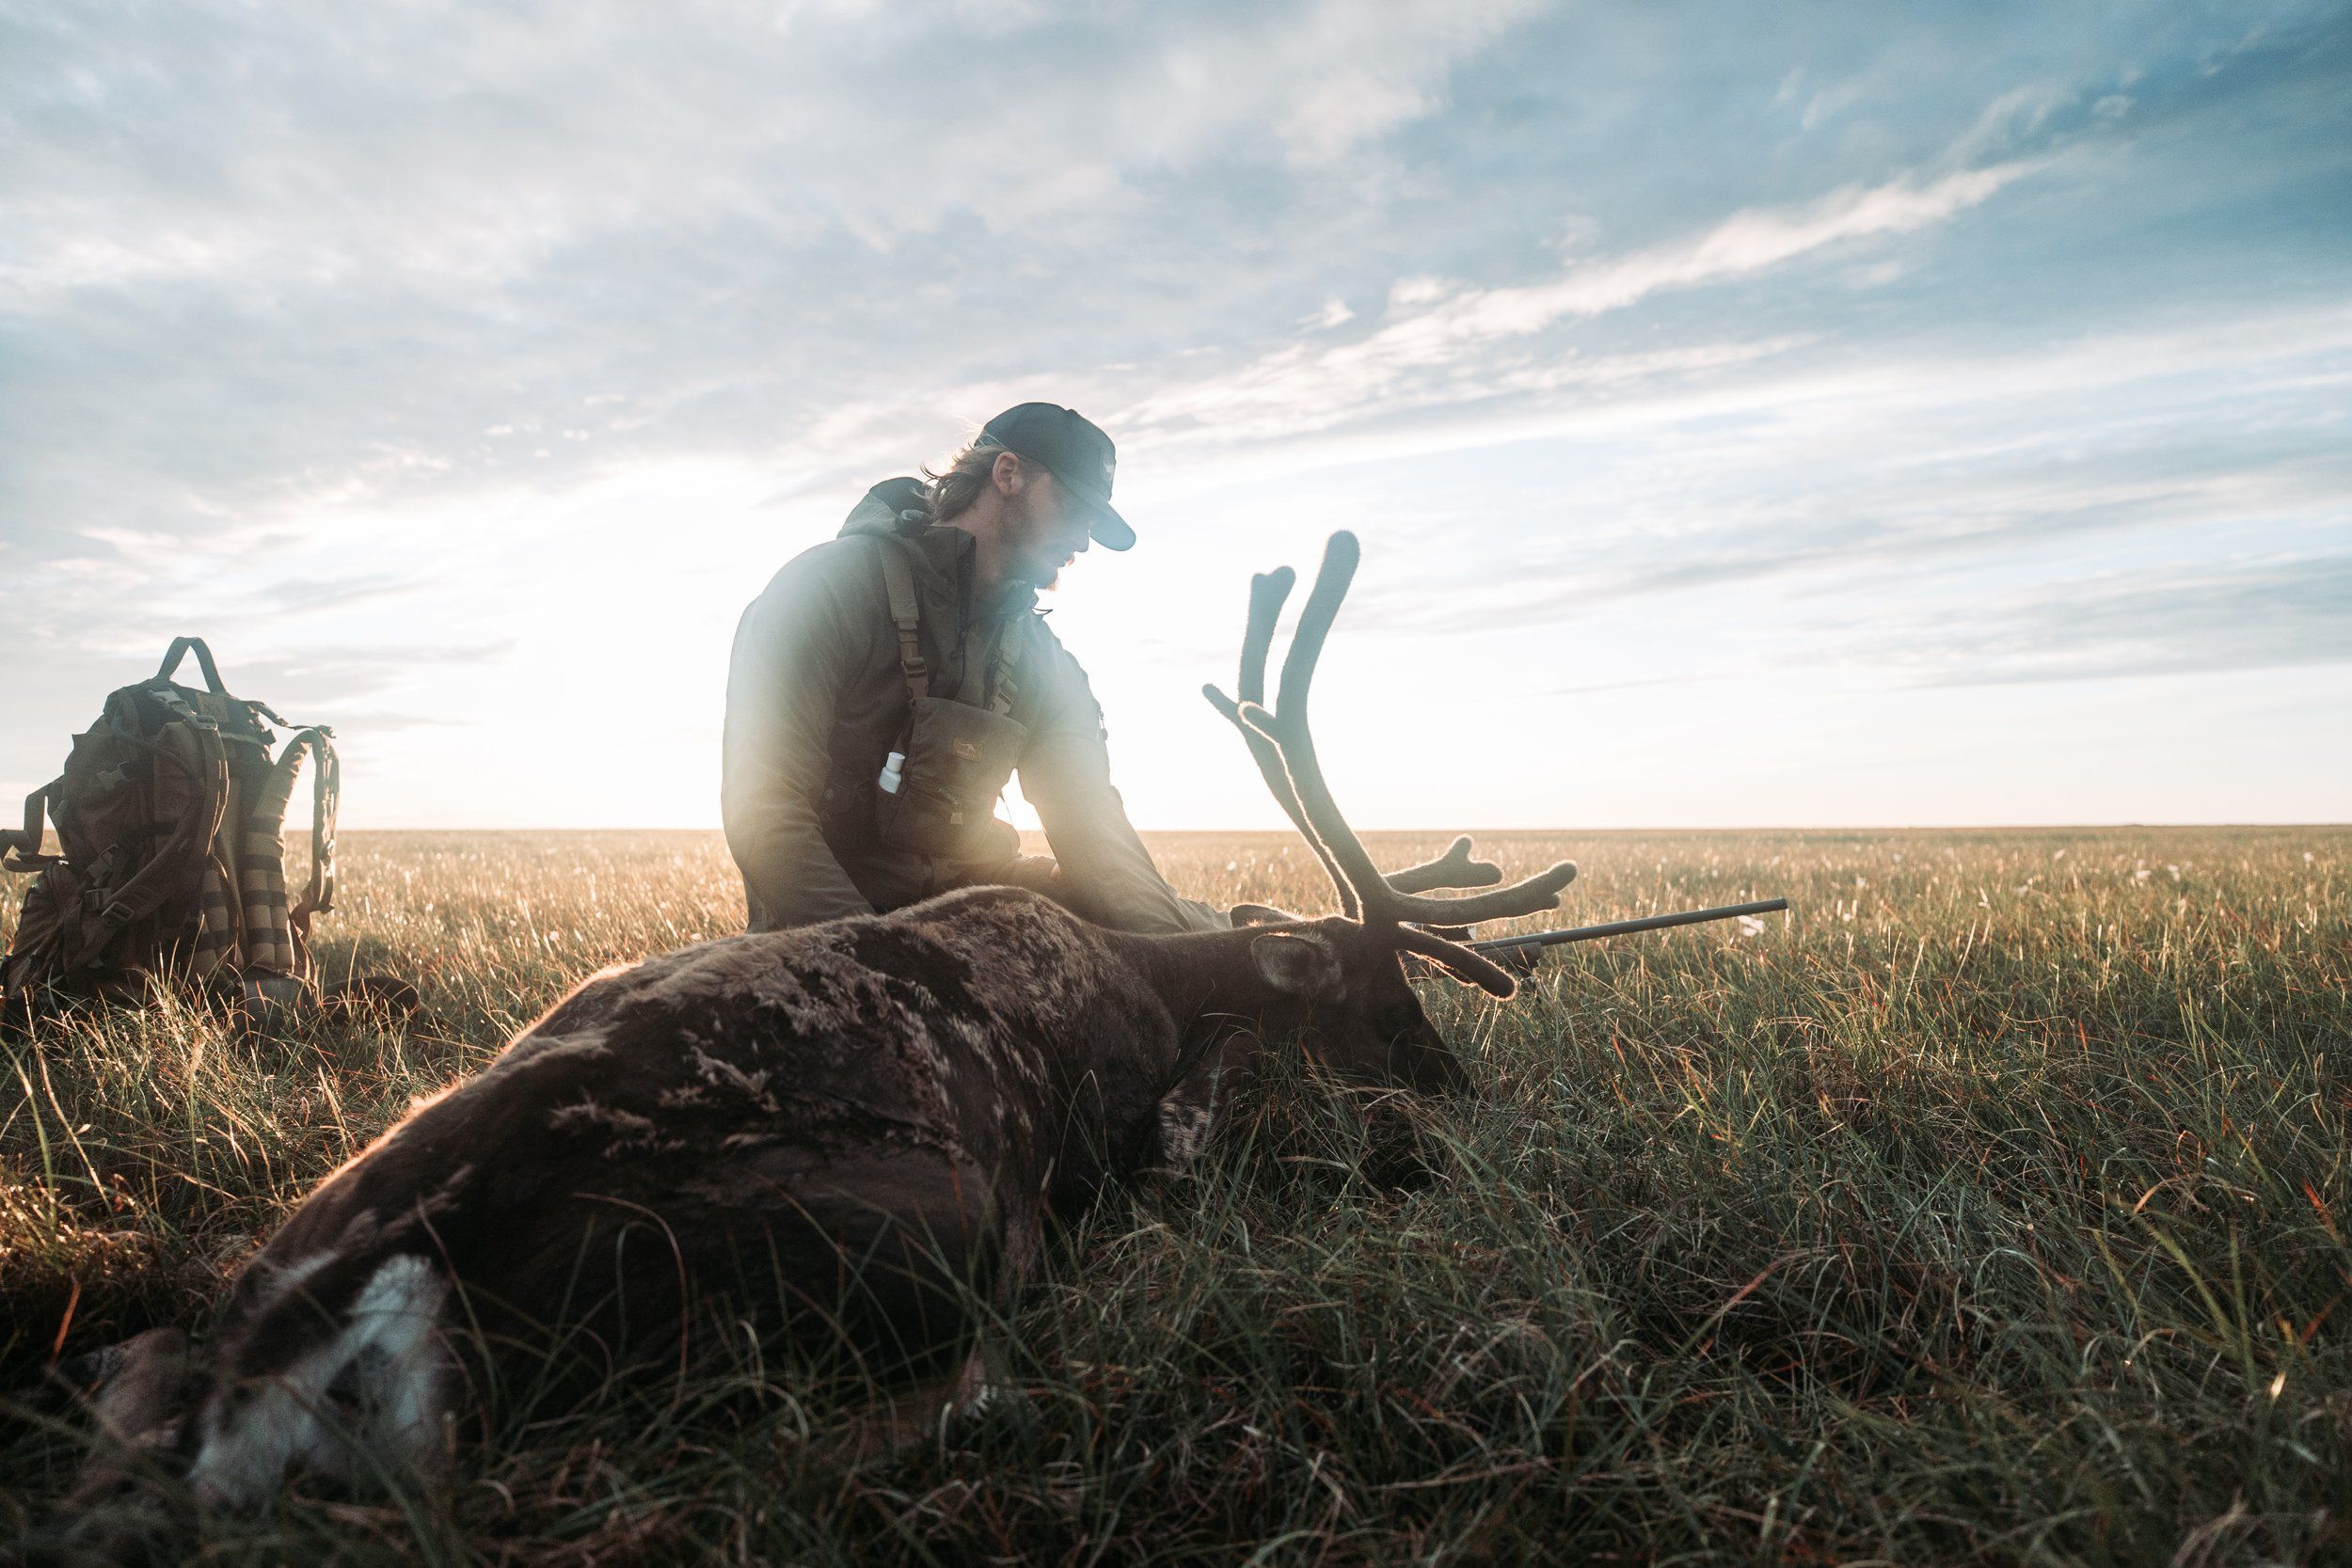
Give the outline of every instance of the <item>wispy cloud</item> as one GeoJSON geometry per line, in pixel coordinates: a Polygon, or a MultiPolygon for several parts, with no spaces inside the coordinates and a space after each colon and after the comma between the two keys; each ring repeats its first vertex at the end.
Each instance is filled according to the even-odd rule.
{"type": "Polygon", "coordinates": [[[393,573],[371,573],[329,578],[293,578],[272,582],[260,591],[282,612],[310,614],[377,603],[422,591],[426,585],[415,576],[393,573]]]}
{"type": "Polygon", "coordinates": [[[1947,614],[1896,628],[1879,628],[1868,650],[1869,660],[1925,687],[2080,681],[2175,673],[2207,673],[2352,663],[2352,555],[2255,560],[2211,568],[2137,573],[2069,585],[2064,592],[2034,594],[1982,608],[1963,619],[1947,614]]]}
{"type": "Polygon", "coordinates": [[[1395,631],[1467,634],[1548,625],[1611,602],[1773,582],[1796,582],[1833,596],[1942,562],[1963,565],[2032,559],[2078,537],[2188,531],[2211,533],[2255,522],[2316,529],[2352,515],[2352,453],[2340,418],[2296,419],[2289,413],[2320,388],[2352,388],[2352,312],[2334,310],[2107,337],[2029,352],[1954,354],[1852,369],[1766,365],[1745,381],[1674,393],[1649,388],[1627,406],[1586,407],[1539,427],[1585,450],[1619,441],[1671,442],[1690,457],[1675,466],[1598,458],[1552,506],[1552,527],[1470,540],[1411,590],[1359,594],[1359,610],[1395,631]]]}
{"type": "MultiPolygon", "coordinates": [[[[337,708],[412,682],[421,672],[436,673],[491,665],[514,649],[512,641],[496,640],[466,643],[422,643],[371,645],[321,645],[244,660],[224,674],[241,694],[259,694],[300,722],[304,713],[338,722],[337,708]]],[[[338,721],[347,726],[358,721],[346,715],[338,721]]],[[[409,724],[452,721],[411,719],[409,724]]]]}
{"type": "Polygon", "coordinates": [[[1867,187],[1850,185],[1796,207],[1742,210],[1699,235],[1622,256],[1572,265],[1558,277],[1537,283],[1482,289],[1424,282],[1392,293],[1388,323],[1353,341],[1327,346],[1310,341],[1285,345],[1238,371],[1149,397],[1122,411],[1122,423],[1150,438],[1199,430],[1221,441],[1269,440],[1321,431],[1343,420],[1441,402],[1485,401],[1507,393],[1714,368],[1769,351],[1769,345],[1731,345],[1614,356],[1589,363],[1557,348],[1551,364],[1494,364],[1495,348],[1535,337],[1564,323],[1628,309],[1656,293],[1741,278],[1852,242],[1918,231],[1983,202],[2039,166],[2022,160],[1931,178],[1910,176],[1867,187]]]}

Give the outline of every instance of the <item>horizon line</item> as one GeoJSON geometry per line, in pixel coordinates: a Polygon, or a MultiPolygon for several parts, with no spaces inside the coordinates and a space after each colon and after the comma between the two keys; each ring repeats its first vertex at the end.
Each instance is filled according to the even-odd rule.
{"type": "MultiPolygon", "coordinates": [[[[2108,820],[2090,821],[1853,823],[1830,822],[1739,825],[1397,827],[1359,827],[1358,833],[1494,835],[1556,833],[1698,833],[1853,832],[1902,832],[2001,831],[2028,832],[2169,829],[2232,829],[2352,831],[2352,819],[2327,821],[2293,819],[2245,819],[2237,820],[2108,820]]],[[[604,832],[722,833],[718,825],[566,825],[487,824],[457,825],[409,825],[339,828],[339,832],[604,832]]],[[[1261,834],[1300,838],[1292,827],[1174,828],[1136,825],[1140,833],[1211,835],[1261,834]]],[[[1045,837],[1041,830],[1023,830],[1024,837],[1045,837]]]]}

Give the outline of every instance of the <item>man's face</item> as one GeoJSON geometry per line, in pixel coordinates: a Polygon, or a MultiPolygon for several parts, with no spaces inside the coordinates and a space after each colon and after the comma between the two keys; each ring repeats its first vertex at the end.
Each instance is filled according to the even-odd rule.
{"type": "Polygon", "coordinates": [[[1041,589],[1054,588],[1060,570],[1089,546],[1089,525],[1086,510],[1041,466],[1024,463],[1021,469],[1024,483],[1007,498],[1006,515],[1010,577],[1041,589]]]}

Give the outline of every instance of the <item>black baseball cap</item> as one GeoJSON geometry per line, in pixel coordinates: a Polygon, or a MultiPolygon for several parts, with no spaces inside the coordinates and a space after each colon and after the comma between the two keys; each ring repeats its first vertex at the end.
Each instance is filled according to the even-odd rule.
{"type": "Polygon", "coordinates": [[[989,420],[979,438],[1043,467],[1089,510],[1089,536],[1109,549],[1125,550],[1136,542],[1134,531],[1109,502],[1116,465],[1115,446],[1104,432],[1072,409],[1040,401],[1018,404],[989,420]]]}

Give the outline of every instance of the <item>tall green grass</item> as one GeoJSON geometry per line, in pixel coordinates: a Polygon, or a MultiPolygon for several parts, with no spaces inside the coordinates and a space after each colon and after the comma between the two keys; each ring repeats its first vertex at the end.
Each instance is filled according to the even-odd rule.
{"type": "MultiPolygon", "coordinates": [[[[449,1497],[348,1499],[310,1484],[262,1513],[173,1523],[150,1544],[159,1559],[337,1562],[1486,1560],[2259,1562],[2352,1559],[2352,831],[2300,830],[1500,835],[1480,845],[1518,871],[1565,852],[1582,863],[1563,924],[1785,893],[1796,914],[1565,949],[1513,1004],[1430,985],[1431,1012],[1471,1064],[1477,1101],[1415,1103],[1275,1071],[1199,1173],[1120,1194],[1088,1218],[1000,1338],[1007,1395],[897,1457],[856,1464],[832,1437],[851,1418],[786,1370],[737,1365],[563,1417],[512,1418],[469,1454],[449,1497]]],[[[324,1023],[249,1042],[185,1006],[56,1027],[0,1053],[0,1387],[24,1397],[0,1450],[0,1536],[42,1541],[76,1451],[31,1397],[45,1363],[162,1322],[200,1328],[223,1277],[307,1189],[425,1092],[481,1064],[548,1003],[590,971],[737,927],[740,896],[716,838],[690,833],[351,836],[342,911],[324,924],[327,966],[404,974],[423,987],[430,1017],[406,1036],[324,1023]]],[[[1324,908],[1319,871],[1296,841],[1274,835],[1165,836],[1153,849],[1185,893],[1324,908]]],[[[1443,840],[1388,834],[1375,852],[1400,864],[1443,840]]]]}

